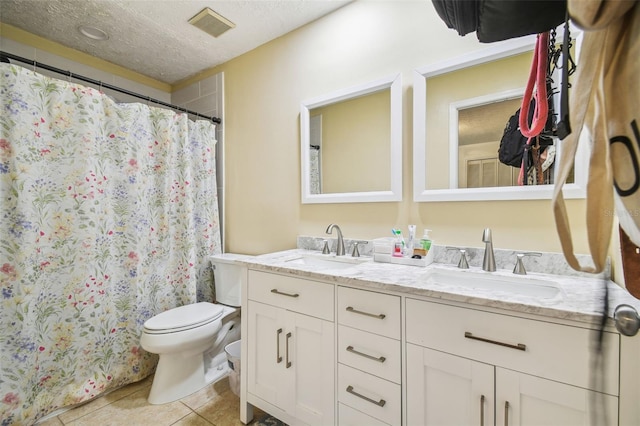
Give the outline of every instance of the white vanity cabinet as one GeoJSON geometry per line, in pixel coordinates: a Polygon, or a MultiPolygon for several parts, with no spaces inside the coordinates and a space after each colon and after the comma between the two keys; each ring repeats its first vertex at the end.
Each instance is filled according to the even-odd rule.
{"type": "Polygon", "coordinates": [[[512,304],[514,310],[496,307],[502,301],[483,298],[464,303],[461,296],[420,288],[421,282],[412,281],[413,270],[407,269],[397,280],[408,284],[389,284],[389,279],[377,281],[378,275],[367,277],[364,270],[342,276],[293,270],[289,274],[281,262],[273,266],[260,264],[248,268],[246,289],[243,293],[241,400],[241,421],[251,421],[253,405],[291,425],[392,426],[465,426],[588,425],[635,426],[640,424],[640,338],[622,336],[609,327],[604,333],[603,357],[597,365],[594,350],[598,325],[593,314],[568,311],[565,318],[561,305],[549,316],[537,314],[536,304],[512,304]]]}
{"type": "Polygon", "coordinates": [[[596,424],[618,424],[619,335],[605,332],[605,363],[598,380],[594,381],[590,375],[593,337],[589,329],[488,312],[413,299],[406,299],[407,379],[407,425],[518,425],[537,424],[588,425],[591,413],[609,416],[596,424]]]}
{"type": "Polygon", "coordinates": [[[401,300],[399,296],[339,286],[337,290],[338,344],[338,424],[342,426],[373,425],[398,425],[402,424],[401,375],[401,300]]]}
{"type": "Polygon", "coordinates": [[[248,278],[248,304],[247,308],[248,334],[245,341],[248,346],[247,393],[248,402],[280,416],[282,420],[297,424],[333,424],[335,420],[335,335],[334,312],[334,285],[276,274],[249,270],[248,278]]]}

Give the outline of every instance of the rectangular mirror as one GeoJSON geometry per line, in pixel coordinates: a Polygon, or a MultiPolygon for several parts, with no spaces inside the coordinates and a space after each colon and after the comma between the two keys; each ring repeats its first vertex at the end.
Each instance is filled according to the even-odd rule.
{"type": "Polygon", "coordinates": [[[402,201],[402,154],[401,135],[402,113],[401,79],[400,74],[341,90],[303,102],[301,106],[301,170],[302,204],[402,201]]]}
{"type": "MultiPolygon", "coordinates": [[[[502,164],[498,159],[498,148],[507,122],[520,106],[530,71],[535,35],[497,43],[486,49],[416,70],[414,74],[414,201],[454,201],[532,199],[551,199],[558,161],[561,155],[562,142],[553,137],[553,144],[541,149],[541,166],[537,176],[533,168],[525,178],[528,185],[518,186],[519,168],[502,164]]],[[[564,188],[564,198],[580,198],[585,196],[586,170],[586,149],[579,149],[573,173],[564,188]]],[[[560,76],[554,76],[554,83],[559,86],[560,76]]]]}

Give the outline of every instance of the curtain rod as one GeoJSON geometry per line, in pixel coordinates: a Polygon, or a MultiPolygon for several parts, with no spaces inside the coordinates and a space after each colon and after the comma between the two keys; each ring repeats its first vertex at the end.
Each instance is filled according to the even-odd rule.
{"type": "Polygon", "coordinates": [[[222,122],[221,118],[206,116],[193,111],[146,96],[115,86],[96,80],[54,67],[2,51],[0,51],[0,56],[1,62],[8,62],[5,58],[16,60],[33,66],[64,75],[69,77],[96,85],[98,85],[102,88],[105,88],[125,94],[176,110],[182,112],[206,119],[218,124],[222,122]]]}

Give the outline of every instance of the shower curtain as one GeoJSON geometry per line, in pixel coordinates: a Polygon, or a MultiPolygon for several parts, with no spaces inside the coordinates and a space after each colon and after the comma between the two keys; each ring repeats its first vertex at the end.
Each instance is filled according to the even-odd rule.
{"type": "Polygon", "coordinates": [[[141,349],[139,342],[143,322],[163,310],[197,301],[214,299],[206,256],[221,252],[215,174],[215,125],[205,121],[191,122],[186,115],[141,104],[119,104],[97,90],[44,76],[19,66],[0,63],[0,417],[2,425],[31,424],[56,409],[89,400],[103,392],[146,377],[153,371],[157,358],[141,349]]]}

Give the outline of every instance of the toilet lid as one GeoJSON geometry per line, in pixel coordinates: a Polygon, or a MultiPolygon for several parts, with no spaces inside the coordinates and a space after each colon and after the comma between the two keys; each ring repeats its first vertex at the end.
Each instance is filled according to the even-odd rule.
{"type": "Polygon", "coordinates": [[[186,305],[171,309],[161,313],[147,320],[144,324],[144,328],[150,331],[173,330],[178,330],[192,328],[215,320],[221,316],[223,312],[223,306],[207,302],[201,302],[193,304],[186,305]]]}

